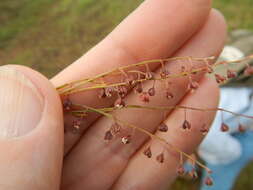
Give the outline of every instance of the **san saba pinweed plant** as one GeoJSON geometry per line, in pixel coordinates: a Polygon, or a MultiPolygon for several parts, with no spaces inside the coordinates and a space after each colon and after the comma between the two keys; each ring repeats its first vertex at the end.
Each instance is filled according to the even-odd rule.
{"type": "MultiPolygon", "coordinates": [[[[163,96],[169,101],[176,98],[177,94],[173,94],[172,87],[172,79],[183,77],[187,79],[188,86],[187,87],[188,91],[192,93],[200,86],[195,76],[201,75],[202,76],[207,73],[212,74],[215,78],[218,84],[224,83],[229,79],[237,77],[237,73],[230,68],[230,64],[245,64],[244,76],[253,75],[253,67],[246,63],[253,58],[253,54],[242,59],[234,61],[225,61],[213,63],[216,57],[206,57],[202,58],[186,57],[175,57],[164,59],[149,60],[138,63],[125,66],[119,67],[96,76],[75,81],[63,85],[57,88],[63,102],[63,106],[65,114],[71,115],[73,120],[71,126],[65,126],[65,132],[81,133],[81,127],[88,114],[95,113],[111,119],[114,123],[107,130],[104,135],[105,144],[111,142],[115,139],[120,139],[122,144],[126,145],[133,142],[135,133],[137,131],[146,135],[151,139],[159,142],[163,148],[163,151],[156,153],[153,152],[151,143],[144,149],[143,154],[148,158],[155,158],[155,161],[161,164],[166,161],[165,150],[175,151],[179,156],[180,164],[177,170],[178,175],[182,176],[186,174],[183,165],[185,159],[189,159],[193,166],[198,165],[207,171],[208,175],[205,180],[205,184],[209,186],[213,184],[213,180],[209,175],[213,172],[203,164],[193,155],[189,155],[177,147],[173,146],[165,139],[139,126],[134,125],[118,118],[110,112],[123,109],[146,109],[155,111],[159,110],[163,113],[170,110],[181,109],[184,111],[184,116],[182,119],[181,129],[187,132],[191,132],[193,126],[187,118],[187,111],[214,112],[219,111],[222,113],[229,113],[239,118],[244,117],[253,120],[253,116],[250,116],[237,113],[218,107],[214,108],[203,108],[179,105],[171,106],[151,106],[148,104],[152,101],[152,97],[157,95],[156,84],[159,82],[163,84],[163,96]],[[110,99],[114,100],[114,104],[109,107],[96,108],[85,105],[75,104],[71,97],[74,94],[94,90],[98,99],[110,99]],[[126,103],[125,99],[131,90],[133,90],[141,103],[140,105],[131,105],[126,103]],[[171,61],[175,61],[178,68],[178,72],[171,72],[164,66],[171,61]],[[227,69],[226,77],[215,72],[215,66],[224,65],[227,69]],[[150,64],[158,64],[161,68],[158,74],[151,71],[150,64]],[[152,84],[148,89],[144,90],[144,83],[151,80],[152,84]],[[194,62],[198,62],[198,66],[193,65],[194,62]]],[[[166,133],[170,128],[163,122],[157,128],[158,132],[166,133]]],[[[202,135],[206,135],[209,130],[207,125],[203,124],[199,131],[202,135]]],[[[187,173],[192,179],[196,179],[198,176],[194,168],[187,173]]],[[[220,128],[221,132],[229,131],[229,126],[223,121],[220,128]]],[[[245,130],[238,118],[238,130],[242,132],[245,130]]]]}

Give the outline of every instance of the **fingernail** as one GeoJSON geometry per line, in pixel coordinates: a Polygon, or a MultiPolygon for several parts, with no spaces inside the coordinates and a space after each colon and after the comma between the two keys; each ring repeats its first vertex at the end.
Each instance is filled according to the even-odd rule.
{"type": "Polygon", "coordinates": [[[22,136],[28,133],[36,127],[39,122],[42,115],[44,104],[44,100],[42,95],[32,81],[27,78],[24,74],[17,70],[11,67],[6,66],[2,66],[0,69],[0,138],[9,138],[22,136]]]}

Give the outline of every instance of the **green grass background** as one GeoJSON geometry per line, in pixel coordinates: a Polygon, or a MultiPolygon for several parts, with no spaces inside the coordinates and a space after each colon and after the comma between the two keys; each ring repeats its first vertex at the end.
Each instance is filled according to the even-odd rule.
{"type": "MultiPolygon", "coordinates": [[[[47,76],[51,77],[79,57],[111,31],[120,21],[140,4],[142,0],[62,0],[58,1],[48,0],[0,0],[0,65],[9,64],[19,64],[31,67],[41,72],[47,76]]],[[[253,30],[253,0],[214,0],[213,6],[221,11],[225,16],[228,22],[229,30],[237,28],[244,28],[253,30]]],[[[249,166],[243,172],[237,182],[235,189],[238,190],[253,189],[253,166],[249,166]]],[[[176,181],[172,189],[177,190],[193,190],[197,189],[198,181],[189,181],[180,179],[176,181]]]]}

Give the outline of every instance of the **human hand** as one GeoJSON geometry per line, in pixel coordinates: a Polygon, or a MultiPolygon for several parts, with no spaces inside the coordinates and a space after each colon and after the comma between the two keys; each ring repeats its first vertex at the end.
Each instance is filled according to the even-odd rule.
{"type": "MultiPolygon", "coordinates": [[[[108,144],[103,141],[105,132],[112,125],[112,121],[106,118],[95,115],[89,115],[82,126],[79,134],[65,133],[65,153],[62,173],[61,174],[62,160],[63,134],[62,114],[58,96],[48,81],[27,68],[17,67],[14,68],[32,80],[38,92],[36,96],[41,97],[36,101],[22,100],[27,96],[12,96],[3,93],[14,93],[14,91],[1,91],[3,97],[11,97],[7,100],[3,98],[3,111],[18,113],[9,118],[10,126],[17,126],[21,134],[27,134],[17,138],[9,138],[0,142],[0,147],[5,154],[1,159],[0,171],[5,174],[1,181],[5,189],[58,189],[60,185],[60,178],[62,174],[61,189],[71,190],[88,189],[166,189],[176,176],[176,169],[180,163],[178,157],[172,150],[165,153],[165,162],[161,164],[147,158],[142,155],[143,150],[149,142],[147,136],[135,132],[131,144],[123,145],[117,140],[113,141],[108,144]],[[29,133],[26,127],[30,125],[29,129],[35,128],[29,133]],[[17,105],[17,98],[22,97],[17,105]],[[22,119],[17,121],[16,116],[22,119]]],[[[210,1],[206,0],[182,1],[176,0],[146,0],[141,6],[124,21],[106,38],[81,58],[52,79],[55,86],[85,77],[92,76],[119,66],[126,65],[149,59],[176,56],[206,57],[213,55],[218,55],[223,46],[225,37],[225,25],[222,17],[215,11],[210,12],[210,1]]],[[[200,80],[200,86],[195,93],[187,95],[187,79],[171,79],[173,85],[172,92],[177,95],[170,102],[162,96],[163,85],[156,84],[157,94],[152,99],[150,105],[170,106],[179,104],[205,108],[216,107],[218,100],[218,88],[212,80],[197,75],[195,80],[200,80]]],[[[188,112],[187,117],[193,127],[191,131],[187,133],[182,132],[180,128],[184,112],[176,109],[166,118],[165,122],[169,127],[169,132],[161,134],[156,132],[158,136],[165,138],[171,145],[179,148],[188,154],[192,153],[203,137],[199,130],[204,123],[209,125],[214,117],[213,113],[207,113],[203,119],[203,112],[188,112]]],[[[113,113],[122,119],[153,132],[164,119],[164,114],[159,111],[155,112],[144,110],[140,112],[133,110],[120,110],[113,113]]],[[[96,92],[78,93],[71,98],[74,102],[90,106],[110,106],[114,100],[102,100],[97,98],[96,92]]],[[[126,103],[135,104],[140,102],[134,93],[129,93],[126,99],[126,103]]],[[[152,152],[156,154],[163,150],[156,142],[152,142],[152,152]]],[[[177,69],[171,61],[166,66],[172,73],[177,69]]],[[[68,126],[74,120],[66,114],[65,119],[68,126]]],[[[3,83],[7,84],[8,77],[3,76],[3,83]]],[[[147,82],[144,88],[153,85],[147,82]]],[[[2,68],[4,73],[9,72],[2,68]]],[[[3,86],[8,89],[10,85],[3,86]]],[[[152,70],[158,69],[152,66],[152,70]]]]}

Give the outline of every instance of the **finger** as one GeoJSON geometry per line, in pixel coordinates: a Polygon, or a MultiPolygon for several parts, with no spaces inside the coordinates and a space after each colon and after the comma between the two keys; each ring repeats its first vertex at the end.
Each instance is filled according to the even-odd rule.
{"type": "MultiPolygon", "coordinates": [[[[153,140],[148,142],[134,155],[123,174],[114,186],[114,189],[144,189],[148,190],[157,189],[168,189],[168,187],[177,175],[177,168],[180,163],[180,154],[169,147],[155,140],[153,140]],[[144,156],[143,152],[146,147],[151,145],[151,148],[153,157],[150,159],[144,156]],[[164,152],[164,163],[158,163],[156,160],[156,156],[162,152],[164,152]]],[[[191,124],[192,128],[188,131],[184,131],[181,126],[184,121],[185,110],[176,109],[164,122],[169,128],[168,133],[157,132],[154,134],[164,139],[173,147],[177,147],[182,151],[190,155],[199,144],[204,136],[200,131],[203,125],[210,126],[216,112],[208,112],[187,110],[187,119],[191,124]]],[[[180,105],[203,109],[214,108],[218,106],[219,94],[219,90],[216,83],[213,80],[205,78],[198,89],[194,94],[188,94],[180,104],[180,105]]]]}
{"type": "MultiPolygon", "coordinates": [[[[140,134],[135,133],[133,137],[134,141],[125,147],[117,140],[111,142],[107,145],[103,140],[105,133],[111,126],[113,122],[106,118],[100,118],[86,133],[73,150],[70,155],[66,158],[63,177],[63,185],[67,190],[69,187],[78,189],[86,180],[91,184],[91,188],[97,188],[101,187],[95,185],[99,185],[109,188],[113,182],[120,174],[126,165],[128,160],[140,146],[144,142],[147,137],[140,134]],[[101,183],[102,184],[97,184],[93,179],[94,174],[101,183]],[[95,170],[98,165],[104,169],[95,170]],[[81,164],[83,159],[85,159],[86,164],[81,164]],[[89,175],[92,170],[93,175],[89,175]],[[90,155],[96,155],[95,158],[90,155]],[[110,168],[114,168],[113,172],[110,168]],[[77,178],[84,180],[76,180],[77,178]],[[102,160],[107,160],[106,163],[102,160]]],[[[219,52],[223,45],[225,36],[225,29],[223,17],[222,17],[216,12],[212,12],[206,24],[201,31],[186,44],[177,55],[209,56],[219,52]],[[217,31],[222,35],[217,36],[217,31]]],[[[160,112],[148,111],[144,109],[140,111],[134,109],[126,111],[118,110],[116,116],[122,120],[135,125],[146,129],[150,131],[153,131],[163,118],[163,114],[160,112]]],[[[160,105],[164,106],[176,103],[175,99],[169,103],[162,94],[154,96],[151,103],[155,105],[160,105]]],[[[185,90],[187,81],[185,80],[177,79],[175,82],[180,86],[175,86],[176,91],[179,92],[183,85],[182,93],[177,95],[182,97],[185,90]]],[[[140,103],[135,94],[132,94],[126,99],[128,104],[135,104],[139,105],[140,103]]]]}
{"type": "Polygon", "coordinates": [[[0,159],[0,185],[1,189],[30,190],[52,190],[59,189],[63,154],[63,122],[61,105],[60,100],[52,84],[45,78],[33,70],[24,67],[16,66],[4,66],[0,68],[0,84],[1,88],[0,93],[1,114],[0,141],[0,152],[2,152],[0,159]]]}
{"type": "MultiPolygon", "coordinates": [[[[57,86],[82,78],[90,77],[120,66],[133,64],[142,60],[168,57],[184,44],[195,32],[197,32],[205,21],[210,9],[211,0],[195,0],[191,1],[177,0],[178,1],[170,0],[166,1],[162,0],[146,0],[141,6],[128,17],[108,36],[100,43],[92,49],[86,54],[51,80],[57,86]]],[[[91,106],[108,106],[112,104],[115,98],[104,100],[98,100],[96,91],[89,92],[80,93],[71,97],[72,100],[76,103],[91,106]]],[[[74,135],[70,133],[65,135],[66,146],[66,152],[71,148],[74,143],[78,140],[81,135],[74,135]]],[[[94,114],[90,114],[83,123],[80,133],[86,129],[98,116],[94,114]]],[[[66,125],[72,125],[73,118],[72,117],[65,119],[67,120],[66,125]]]]}

